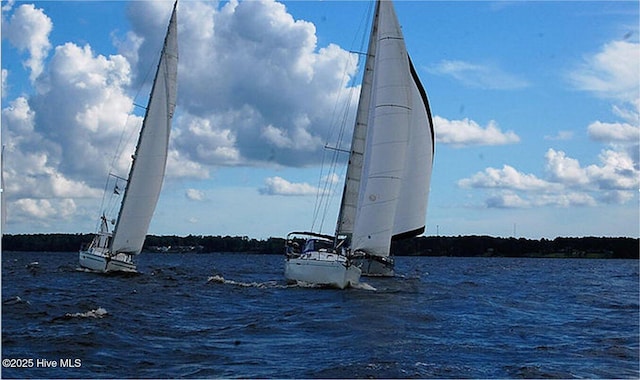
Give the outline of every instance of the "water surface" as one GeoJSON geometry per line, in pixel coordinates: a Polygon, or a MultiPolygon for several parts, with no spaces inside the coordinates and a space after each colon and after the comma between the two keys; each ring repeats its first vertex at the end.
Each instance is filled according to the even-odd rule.
{"type": "Polygon", "coordinates": [[[281,378],[639,378],[639,261],[627,260],[397,257],[397,277],[388,279],[362,278],[366,284],[356,289],[340,290],[287,286],[283,277],[283,258],[278,255],[226,254],[142,254],[137,275],[102,275],[77,269],[77,253],[2,253],[2,359],[34,359],[34,364],[25,368],[2,368],[3,378],[166,378],[185,377],[204,378],[255,377],[281,378]],[[74,362],[67,359],[80,359],[78,367],[60,367],[74,362]],[[42,367],[55,360],[57,367],[42,367]]]}

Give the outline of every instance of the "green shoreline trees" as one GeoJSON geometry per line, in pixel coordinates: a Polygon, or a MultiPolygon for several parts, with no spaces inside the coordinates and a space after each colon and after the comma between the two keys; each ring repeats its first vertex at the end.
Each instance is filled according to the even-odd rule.
{"type": "MultiPolygon", "coordinates": [[[[546,239],[505,238],[486,236],[422,236],[414,238],[392,242],[392,254],[401,256],[517,257],[582,258],[614,258],[639,259],[640,239],[625,237],[559,237],[552,240],[546,239]]],[[[163,236],[149,235],[145,241],[144,252],[227,252],[273,254],[282,254],[284,247],[284,239],[271,237],[265,240],[259,240],[243,236],[203,236],[199,235],[177,236],[163,236]]],[[[26,251],[71,252],[77,251],[82,245],[91,241],[93,234],[17,234],[3,236],[2,246],[4,251],[26,251]]]]}

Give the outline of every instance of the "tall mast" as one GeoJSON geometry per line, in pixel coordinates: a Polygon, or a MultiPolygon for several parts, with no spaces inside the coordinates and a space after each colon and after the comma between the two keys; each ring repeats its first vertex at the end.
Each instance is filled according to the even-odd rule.
{"type": "Polygon", "coordinates": [[[349,158],[339,213],[336,228],[336,237],[339,235],[347,235],[349,238],[353,232],[356,214],[359,189],[362,174],[362,170],[370,107],[375,61],[375,56],[377,44],[377,37],[380,2],[376,1],[375,8],[365,61],[365,65],[361,89],[352,139],[349,158]]]}

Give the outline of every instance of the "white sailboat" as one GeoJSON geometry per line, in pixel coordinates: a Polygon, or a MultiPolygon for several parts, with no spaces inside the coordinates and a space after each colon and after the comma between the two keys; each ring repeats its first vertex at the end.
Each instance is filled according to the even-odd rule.
{"type": "Polygon", "coordinates": [[[293,282],[325,286],[336,287],[341,289],[358,284],[362,272],[351,260],[346,251],[334,244],[335,240],[333,236],[320,234],[312,232],[292,232],[287,235],[286,251],[285,276],[288,282],[293,282]]]}
{"type": "Polygon", "coordinates": [[[170,131],[177,95],[177,73],[178,59],[176,1],[174,5],[157,69],[139,138],[114,229],[109,232],[109,222],[104,214],[101,218],[100,229],[90,244],[79,251],[79,265],[95,271],[106,272],[117,271],[136,272],[135,258],[141,252],[146,236],[160,193],[165,173],[170,131]]]}
{"type": "MultiPolygon", "coordinates": [[[[394,276],[394,261],[390,254],[391,240],[417,236],[425,230],[425,220],[434,152],[435,137],[431,113],[426,94],[408,55],[401,28],[391,1],[377,0],[369,42],[345,182],[333,246],[330,252],[342,257],[346,264],[339,271],[358,268],[362,275],[381,276],[394,276]]],[[[288,280],[302,278],[301,272],[306,275],[306,282],[319,283],[312,278],[319,261],[331,262],[339,259],[319,256],[306,260],[303,256],[291,258],[287,255],[285,275],[288,280]],[[298,273],[297,278],[287,273],[298,273]],[[295,264],[297,271],[290,270],[295,264]]],[[[337,266],[326,263],[326,272],[337,266]]],[[[292,251],[287,238],[287,252],[292,251]]]]}

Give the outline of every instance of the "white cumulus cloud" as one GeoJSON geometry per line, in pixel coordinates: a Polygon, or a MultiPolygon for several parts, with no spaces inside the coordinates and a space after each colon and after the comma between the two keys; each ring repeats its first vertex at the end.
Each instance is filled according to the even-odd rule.
{"type": "Polygon", "coordinates": [[[578,160],[566,156],[565,152],[549,149],[545,156],[547,162],[546,167],[552,181],[563,183],[566,185],[574,185],[587,184],[589,181],[586,171],[582,168],[578,160]]]}
{"type": "Polygon", "coordinates": [[[2,124],[5,130],[3,138],[7,143],[5,153],[4,174],[8,189],[7,195],[8,199],[31,198],[43,199],[72,197],[78,198],[99,196],[100,192],[81,179],[74,179],[64,173],[60,169],[60,146],[44,138],[35,128],[36,113],[31,108],[26,98],[21,97],[11,102],[9,106],[2,110],[2,124]]]}
{"type": "MultiPolygon", "coordinates": [[[[600,152],[597,163],[584,165],[563,151],[548,149],[545,155],[545,178],[523,173],[508,165],[504,165],[503,169],[488,168],[467,178],[458,181],[458,186],[490,189],[491,193],[486,200],[486,207],[511,208],[521,208],[541,206],[567,207],[574,206],[593,206],[599,204],[623,204],[632,200],[640,187],[640,81],[640,43],[625,41],[613,41],[604,45],[599,52],[586,56],[581,64],[568,75],[570,82],[577,88],[613,102],[613,115],[622,120],[614,121],[594,121],[587,126],[587,134],[591,139],[609,145],[600,152]]],[[[545,140],[566,140],[573,135],[567,131],[560,131],[557,136],[546,136],[545,140]]]]}
{"type": "Polygon", "coordinates": [[[626,123],[607,123],[596,121],[588,126],[588,133],[589,137],[597,141],[608,143],[619,143],[636,144],[640,143],[640,125],[633,125],[626,123]]]}
{"type": "Polygon", "coordinates": [[[22,198],[15,201],[10,213],[10,218],[44,226],[51,226],[52,222],[63,220],[72,216],[76,213],[77,209],[76,202],[72,199],[44,199],[22,198]]]}
{"type": "Polygon", "coordinates": [[[446,75],[450,76],[467,86],[486,89],[501,90],[510,90],[524,88],[530,86],[529,82],[524,79],[520,78],[516,75],[508,72],[496,65],[480,64],[457,60],[443,60],[428,70],[435,74],[446,75]]]}
{"type": "MultiPolygon", "coordinates": [[[[284,5],[271,0],[224,3],[219,10],[214,7],[218,4],[206,2],[186,2],[180,4],[180,21],[181,51],[191,52],[180,56],[179,110],[184,116],[184,122],[176,124],[176,146],[185,158],[209,165],[262,165],[266,162],[289,166],[301,166],[316,163],[320,160],[323,140],[331,126],[333,111],[337,104],[355,103],[355,99],[349,99],[348,83],[356,74],[358,56],[335,45],[318,47],[315,26],[310,22],[294,19],[284,5]]],[[[132,4],[133,10],[142,20],[133,19],[134,30],[146,36],[152,23],[144,15],[147,4],[132,4]]],[[[146,41],[140,48],[145,51],[146,41]]]]}
{"type": "Polygon", "coordinates": [[[620,41],[613,41],[604,45],[600,52],[586,57],[580,66],[569,74],[569,80],[579,89],[597,94],[599,96],[628,102],[637,100],[639,96],[640,70],[638,70],[640,63],[640,44],[636,42],[620,41]]]}
{"type": "Polygon", "coordinates": [[[591,183],[595,185],[602,190],[625,190],[636,191],[640,189],[640,170],[638,165],[626,151],[617,151],[608,149],[601,152],[599,158],[602,165],[589,165],[585,170],[591,183]]]}
{"type": "Polygon", "coordinates": [[[11,44],[21,51],[27,51],[30,55],[23,64],[31,70],[30,77],[32,83],[43,72],[43,61],[46,57],[51,47],[48,37],[53,27],[51,19],[44,13],[42,9],[36,9],[33,4],[23,4],[16,8],[10,19],[5,19],[5,11],[9,11],[10,7],[3,7],[2,24],[2,37],[8,39],[11,44]]]}
{"type": "Polygon", "coordinates": [[[205,198],[205,194],[203,191],[195,189],[187,189],[185,194],[186,196],[189,200],[198,201],[203,201],[205,198]]]}
{"type": "Polygon", "coordinates": [[[439,116],[434,116],[434,123],[437,142],[451,145],[455,147],[459,147],[483,145],[501,145],[518,143],[520,140],[519,136],[513,131],[508,131],[504,132],[498,127],[496,122],[492,121],[485,127],[480,126],[477,122],[466,118],[462,120],[449,120],[439,116]]]}
{"type": "Polygon", "coordinates": [[[531,174],[525,174],[508,165],[504,165],[502,169],[491,168],[487,168],[482,172],[477,173],[470,178],[459,180],[458,185],[462,187],[483,188],[498,188],[528,191],[535,191],[546,190],[554,186],[547,181],[542,180],[531,174]]]}
{"type": "Polygon", "coordinates": [[[574,135],[573,131],[560,130],[556,135],[547,135],[543,138],[546,140],[553,141],[565,141],[570,140],[572,139],[574,135]]]}
{"type": "Polygon", "coordinates": [[[565,208],[579,206],[595,206],[597,203],[594,198],[587,194],[579,192],[547,193],[536,196],[529,194],[521,196],[510,191],[506,190],[491,196],[486,200],[486,206],[490,208],[527,208],[548,206],[565,208]]]}
{"type": "Polygon", "coordinates": [[[614,116],[623,120],[615,121],[593,121],[588,127],[588,135],[593,139],[600,142],[613,144],[640,145],[640,69],[640,43],[625,41],[611,41],[603,46],[601,51],[585,57],[583,62],[573,71],[568,76],[571,83],[577,88],[613,102],[612,107],[614,116]]]}
{"type": "MultiPolygon", "coordinates": [[[[355,106],[357,88],[350,85],[357,72],[358,55],[333,44],[318,47],[315,27],[312,23],[294,18],[280,2],[264,1],[223,2],[190,1],[179,3],[180,62],[179,67],[179,98],[173,125],[167,169],[168,180],[179,178],[207,179],[215,166],[264,165],[304,166],[320,162],[324,139],[332,126],[336,104],[355,106]]],[[[145,103],[149,87],[140,87],[146,75],[155,68],[172,4],[165,2],[133,2],[128,5],[131,29],[118,34],[121,40],[113,40],[120,54],[103,55],[91,45],[65,42],[53,47],[48,38],[55,22],[42,10],[28,4],[16,6],[11,2],[2,5],[2,40],[26,54],[23,71],[31,77],[33,94],[7,100],[2,112],[3,138],[7,143],[5,171],[12,181],[9,201],[24,215],[71,215],[60,211],[63,199],[99,198],[108,171],[126,178],[143,113],[133,105],[145,103]]],[[[268,191],[291,194],[316,193],[316,187],[274,179],[267,182],[268,191]]],[[[2,88],[4,97],[14,74],[2,69],[2,88]]],[[[79,216],[91,213],[83,206],[61,208],[79,216]]],[[[190,192],[189,197],[198,198],[199,194],[190,192]]]]}
{"type": "Polygon", "coordinates": [[[318,188],[307,183],[292,183],[281,177],[277,176],[273,177],[265,178],[265,186],[258,191],[264,195],[280,195],[293,196],[314,195],[318,194],[318,188]]]}
{"type": "Polygon", "coordinates": [[[539,206],[569,207],[574,206],[594,206],[600,203],[611,203],[624,204],[633,198],[634,192],[640,188],[640,170],[626,151],[603,150],[599,158],[601,164],[594,164],[583,167],[577,159],[567,156],[565,152],[549,149],[545,155],[547,178],[539,178],[532,174],[523,173],[508,165],[504,165],[502,169],[488,168],[469,177],[458,181],[458,186],[468,188],[487,189],[491,191],[486,200],[487,207],[506,208],[525,208],[539,206]]]}
{"type": "Polygon", "coordinates": [[[86,179],[96,186],[101,186],[118,146],[121,153],[114,165],[116,174],[126,176],[134,149],[141,118],[130,114],[133,109],[133,99],[126,94],[126,87],[130,81],[130,67],[124,57],[118,55],[107,57],[95,54],[89,45],[81,47],[71,43],[67,43],[56,48],[48,70],[43,76],[49,88],[33,97],[30,102],[36,115],[36,127],[44,137],[60,145],[59,168],[68,175],[86,179]],[[129,131],[127,135],[123,135],[123,130],[129,131]]]}

